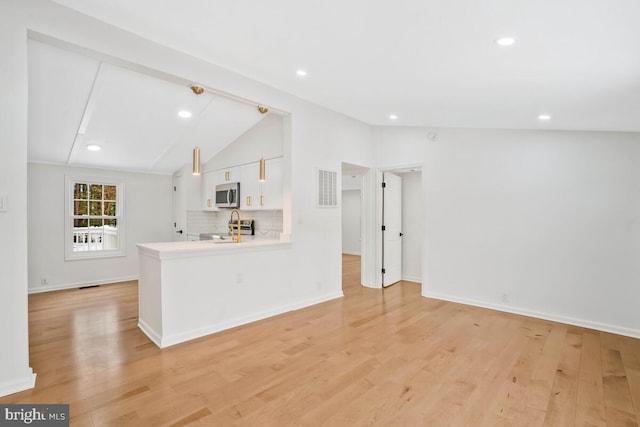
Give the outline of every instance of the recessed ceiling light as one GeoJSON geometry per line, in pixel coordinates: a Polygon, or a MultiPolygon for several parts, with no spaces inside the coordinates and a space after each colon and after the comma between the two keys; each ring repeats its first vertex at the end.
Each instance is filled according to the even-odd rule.
{"type": "Polygon", "coordinates": [[[515,43],[515,39],[512,37],[502,37],[495,40],[495,43],[500,46],[510,46],[514,44],[515,43]]]}
{"type": "Polygon", "coordinates": [[[390,120],[397,120],[398,118],[399,117],[395,114],[390,114],[389,117],[390,120]]]}
{"type": "Polygon", "coordinates": [[[189,111],[186,110],[182,110],[178,112],[178,116],[181,118],[190,118],[192,115],[193,114],[189,111]]]}
{"type": "Polygon", "coordinates": [[[548,114],[540,114],[538,117],[539,120],[542,121],[549,121],[551,118],[552,117],[548,114]]]}
{"type": "Polygon", "coordinates": [[[103,148],[99,145],[95,144],[88,144],[86,147],[87,150],[92,151],[99,151],[103,148]]]}
{"type": "Polygon", "coordinates": [[[307,71],[303,69],[298,69],[296,72],[297,75],[303,77],[307,75],[307,71]]]}

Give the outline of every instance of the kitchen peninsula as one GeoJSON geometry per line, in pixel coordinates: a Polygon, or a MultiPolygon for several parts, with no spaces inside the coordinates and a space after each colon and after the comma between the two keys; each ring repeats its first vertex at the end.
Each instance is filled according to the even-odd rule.
{"type": "Polygon", "coordinates": [[[227,243],[219,241],[191,241],[138,244],[140,263],[139,292],[139,327],[155,344],[162,348],[295,309],[291,301],[292,278],[290,274],[291,243],[274,239],[246,238],[240,243],[227,243]]]}

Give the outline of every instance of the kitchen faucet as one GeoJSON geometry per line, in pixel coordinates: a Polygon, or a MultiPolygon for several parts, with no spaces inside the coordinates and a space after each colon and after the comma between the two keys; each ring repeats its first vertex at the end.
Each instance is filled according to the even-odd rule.
{"type": "Polygon", "coordinates": [[[241,241],[241,224],[239,211],[236,209],[231,210],[231,215],[229,223],[229,227],[230,233],[232,237],[232,240],[236,241],[236,243],[240,243],[241,241]],[[233,234],[233,219],[234,211],[237,215],[237,224],[236,228],[237,230],[237,234],[235,237],[233,234]]]}

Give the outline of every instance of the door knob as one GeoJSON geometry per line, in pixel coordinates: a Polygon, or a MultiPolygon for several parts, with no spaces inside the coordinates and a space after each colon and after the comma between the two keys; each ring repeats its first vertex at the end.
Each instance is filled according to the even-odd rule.
{"type": "Polygon", "coordinates": [[[176,233],[181,234],[183,234],[183,230],[177,230],[176,233]]]}
{"type": "Polygon", "coordinates": [[[402,231],[401,233],[400,231],[399,236],[402,237],[403,235],[402,231]]]}

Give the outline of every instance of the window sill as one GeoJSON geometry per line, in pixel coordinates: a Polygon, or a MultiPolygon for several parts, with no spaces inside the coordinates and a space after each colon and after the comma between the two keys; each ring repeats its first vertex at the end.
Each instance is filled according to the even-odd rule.
{"type": "Polygon", "coordinates": [[[65,254],[65,261],[85,260],[107,258],[121,257],[125,257],[127,253],[123,250],[114,250],[112,251],[88,251],[74,252],[65,254]]]}

